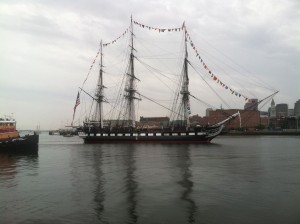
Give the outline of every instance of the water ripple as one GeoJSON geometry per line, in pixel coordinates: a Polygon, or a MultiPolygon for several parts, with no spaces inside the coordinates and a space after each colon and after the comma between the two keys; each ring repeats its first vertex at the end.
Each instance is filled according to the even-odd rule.
{"type": "Polygon", "coordinates": [[[274,138],[216,138],[217,144],[205,145],[142,145],[116,145],[112,144],[86,145],[74,138],[65,139],[60,136],[41,135],[38,155],[14,156],[0,154],[0,223],[147,223],[267,223],[299,223],[300,183],[297,178],[299,171],[300,152],[297,147],[300,142],[299,138],[283,138],[289,142],[274,138]]]}

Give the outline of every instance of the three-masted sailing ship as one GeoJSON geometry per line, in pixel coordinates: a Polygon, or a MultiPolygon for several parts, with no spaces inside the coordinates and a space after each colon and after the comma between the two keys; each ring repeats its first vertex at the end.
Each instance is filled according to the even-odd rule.
{"type": "MultiPolygon", "coordinates": [[[[226,122],[239,116],[239,112],[228,116],[226,119],[213,124],[208,124],[205,126],[192,126],[190,122],[190,97],[197,98],[189,92],[189,69],[188,50],[187,45],[189,36],[184,22],[178,30],[183,31],[184,37],[184,55],[182,64],[183,66],[179,82],[179,87],[174,98],[178,102],[173,104],[172,108],[161,105],[143,94],[137,88],[137,82],[142,81],[135,75],[135,62],[136,58],[135,54],[134,41],[135,36],[133,29],[134,25],[145,26],[131,19],[131,23],[127,31],[130,35],[130,40],[129,63],[125,74],[126,78],[121,95],[123,98],[120,108],[119,117],[113,120],[105,120],[103,110],[104,106],[107,102],[104,92],[105,88],[103,74],[103,48],[111,43],[103,44],[101,40],[99,53],[100,59],[100,66],[97,87],[94,96],[82,88],[80,88],[80,92],[84,92],[92,98],[94,103],[94,111],[91,117],[85,119],[79,131],[79,136],[83,138],[85,143],[177,143],[208,143],[222,132],[226,122]],[[167,127],[151,129],[137,125],[136,116],[136,102],[143,99],[148,100],[161,106],[170,112],[170,118],[174,118],[169,123],[167,127]]],[[[163,32],[166,30],[147,26],[149,29],[158,29],[159,32],[163,32]]],[[[74,112],[79,103],[79,93],[78,93],[74,112]]],[[[116,40],[111,42],[113,44],[116,40]]]]}

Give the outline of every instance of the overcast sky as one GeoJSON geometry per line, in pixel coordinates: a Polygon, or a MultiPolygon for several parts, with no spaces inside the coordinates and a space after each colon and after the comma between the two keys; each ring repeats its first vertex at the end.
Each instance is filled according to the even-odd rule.
{"type": "MultiPolygon", "coordinates": [[[[13,113],[18,123],[18,129],[35,129],[38,124],[44,129],[57,129],[71,122],[74,104],[78,88],[83,82],[99,48],[99,41],[109,42],[113,40],[124,32],[130,24],[130,14],[137,21],[155,27],[180,27],[184,20],[191,35],[198,48],[206,52],[212,49],[217,49],[216,54],[225,55],[241,67],[240,73],[244,71],[271,87],[280,91],[274,99],[276,103],[287,103],[290,108],[294,108],[294,104],[300,97],[300,65],[299,61],[300,41],[300,4],[299,0],[229,0],[223,1],[217,0],[151,0],[146,1],[132,0],[61,0],[57,1],[47,0],[0,0],[0,115],[9,115],[13,113]]],[[[205,109],[193,110],[192,114],[203,114],[205,109]]],[[[208,62],[214,57],[209,58],[207,52],[208,62]]],[[[220,93],[226,98],[226,94],[220,93]]]]}

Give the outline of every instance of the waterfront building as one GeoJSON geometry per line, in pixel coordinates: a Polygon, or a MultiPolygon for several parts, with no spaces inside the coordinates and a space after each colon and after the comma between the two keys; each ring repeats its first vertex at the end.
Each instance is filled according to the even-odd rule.
{"type": "Polygon", "coordinates": [[[288,109],[288,117],[290,117],[295,116],[294,109],[288,109]]]}
{"type": "Polygon", "coordinates": [[[283,117],[287,117],[288,115],[288,105],[284,103],[280,103],[282,104],[277,104],[276,107],[276,117],[278,118],[283,117]]]}
{"type": "Polygon", "coordinates": [[[244,106],[244,110],[250,110],[257,111],[258,109],[258,99],[249,99],[245,105],[244,106]]]}
{"type": "Polygon", "coordinates": [[[272,99],[271,104],[271,106],[269,110],[269,117],[272,118],[276,118],[276,108],[275,104],[274,99],[272,99]]]}
{"type": "Polygon", "coordinates": [[[206,111],[206,115],[208,118],[210,111],[214,111],[213,110],[212,108],[207,108],[206,111]]]}
{"type": "Polygon", "coordinates": [[[300,98],[299,100],[295,102],[294,109],[294,114],[296,117],[300,117],[300,98]]]}
{"type": "Polygon", "coordinates": [[[262,118],[262,120],[261,121],[260,112],[258,111],[247,110],[233,109],[216,109],[218,110],[213,110],[209,112],[209,116],[202,117],[194,115],[195,116],[190,117],[190,120],[191,124],[196,125],[204,126],[208,124],[214,124],[220,122],[225,117],[227,117],[238,112],[239,111],[241,116],[241,120],[237,117],[227,123],[226,122],[225,128],[228,129],[234,129],[243,128],[251,130],[252,129],[256,129],[258,126],[263,125],[267,126],[267,118],[262,118]]]}

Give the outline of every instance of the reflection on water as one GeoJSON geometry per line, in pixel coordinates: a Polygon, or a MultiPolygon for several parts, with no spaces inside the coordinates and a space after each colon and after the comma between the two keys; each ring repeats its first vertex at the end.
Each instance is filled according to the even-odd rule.
{"type": "Polygon", "coordinates": [[[17,159],[15,156],[7,155],[0,154],[0,186],[9,188],[16,185],[18,183],[15,181],[15,177],[17,173],[16,167],[17,159]]]}
{"type": "MultiPolygon", "coordinates": [[[[119,146],[103,145],[92,148],[87,157],[90,160],[94,175],[94,187],[93,196],[95,203],[94,209],[97,215],[98,219],[101,223],[118,223],[121,219],[123,223],[152,223],[148,220],[140,219],[141,213],[147,203],[151,203],[139,193],[139,181],[145,181],[149,176],[140,176],[143,170],[149,168],[144,166],[150,162],[154,166],[160,162],[156,161],[147,150],[152,150],[152,146],[143,146],[129,145],[119,146]]],[[[175,146],[175,150],[172,150],[174,155],[169,163],[162,164],[174,171],[177,170],[179,174],[168,184],[171,186],[180,185],[179,191],[175,193],[175,200],[181,200],[184,202],[177,205],[169,205],[184,211],[181,215],[185,215],[180,220],[187,220],[186,223],[195,223],[195,215],[197,207],[192,195],[193,189],[192,163],[190,156],[190,151],[188,147],[184,148],[175,146]]],[[[169,197],[163,194],[157,203],[161,200],[168,204],[169,197]]],[[[148,191],[143,194],[155,196],[154,192],[148,191]]],[[[168,189],[161,189],[167,193],[168,189]]],[[[148,175],[152,175],[150,169],[148,175]]],[[[156,185],[161,183],[157,182],[153,183],[156,185]]],[[[159,213],[156,218],[159,218],[159,213]]],[[[151,189],[151,186],[147,186],[151,189]]]]}
{"type": "Polygon", "coordinates": [[[41,135],[41,142],[38,155],[0,155],[0,223],[136,223],[148,224],[157,223],[265,223],[299,223],[300,182],[296,175],[300,172],[300,153],[299,148],[300,138],[219,138],[217,144],[205,145],[143,145],[115,145],[111,144],[91,145],[80,144],[80,139],[74,137],[65,142],[64,137],[41,135]]]}
{"type": "Polygon", "coordinates": [[[187,204],[187,211],[188,223],[195,223],[195,214],[197,210],[197,207],[195,202],[193,199],[192,195],[194,183],[193,182],[193,178],[191,168],[192,162],[191,162],[189,146],[184,146],[187,148],[180,148],[177,150],[178,156],[178,167],[180,170],[182,179],[178,182],[179,184],[183,189],[181,196],[181,199],[185,201],[187,204]]]}
{"type": "Polygon", "coordinates": [[[137,196],[138,182],[137,184],[135,173],[136,169],[135,160],[135,156],[136,146],[134,145],[126,145],[123,150],[127,152],[127,155],[123,157],[124,161],[125,181],[126,190],[128,207],[129,221],[128,219],[127,223],[137,223],[138,217],[136,209],[137,205],[137,196]]]}
{"type": "Polygon", "coordinates": [[[105,196],[105,192],[104,188],[105,180],[103,169],[103,157],[103,152],[101,148],[101,147],[98,149],[93,151],[93,155],[92,158],[94,159],[92,167],[93,167],[95,174],[95,187],[94,194],[95,208],[94,208],[98,218],[101,223],[105,223],[105,220],[103,219],[104,205],[105,196]]]}
{"type": "Polygon", "coordinates": [[[0,156],[0,187],[11,187],[17,185],[17,181],[16,178],[19,173],[21,173],[22,174],[25,170],[28,175],[35,175],[37,174],[38,162],[38,155],[37,153],[22,155],[9,154],[5,153],[1,153],[0,156]]]}
{"type": "Polygon", "coordinates": [[[127,223],[137,223],[138,217],[136,209],[137,205],[136,195],[138,187],[138,182],[137,184],[135,173],[136,169],[135,160],[135,153],[136,149],[135,145],[131,145],[133,146],[126,146],[127,148],[128,154],[127,159],[125,156],[124,159],[124,163],[126,167],[126,184],[128,195],[127,197],[128,201],[128,210],[130,219],[127,223]]]}
{"type": "Polygon", "coordinates": [[[21,212],[29,208],[29,206],[25,207],[25,206],[30,199],[32,192],[31,188],[33,181],[37,178],[38,174],[39,161],[38,160],[38,155],[37,153],[25,155],[16,155],[6,154],[0,153],[0,223],[16,223],[18,218],[22,217],[21,212]]]}
{"type": "Polygon", "coordinates": [[[115,146],[107,145],[90,145],[83,151],[79,151],[80,158],[84,158],[86,161],[80,163],[78,160],[78,155],[74,154],[74,159],[71,164],[72,172],[71,170],[73,185],[77,188],[76,192],[73,196],[77,202],[81,200],[77,193],[82,193],[84,187],[82,183],[83,180],[82,173],[87,173],[93,177],[90,180],[92,199],[94,203],[93,209],[100,223],[119,223],[121,219],[123,223],[138,223],[137,204],[137,199],[138,183],[136,179],[136,170],[137,170],[135,158],[136,149],[133,145],[115,146]]]}

